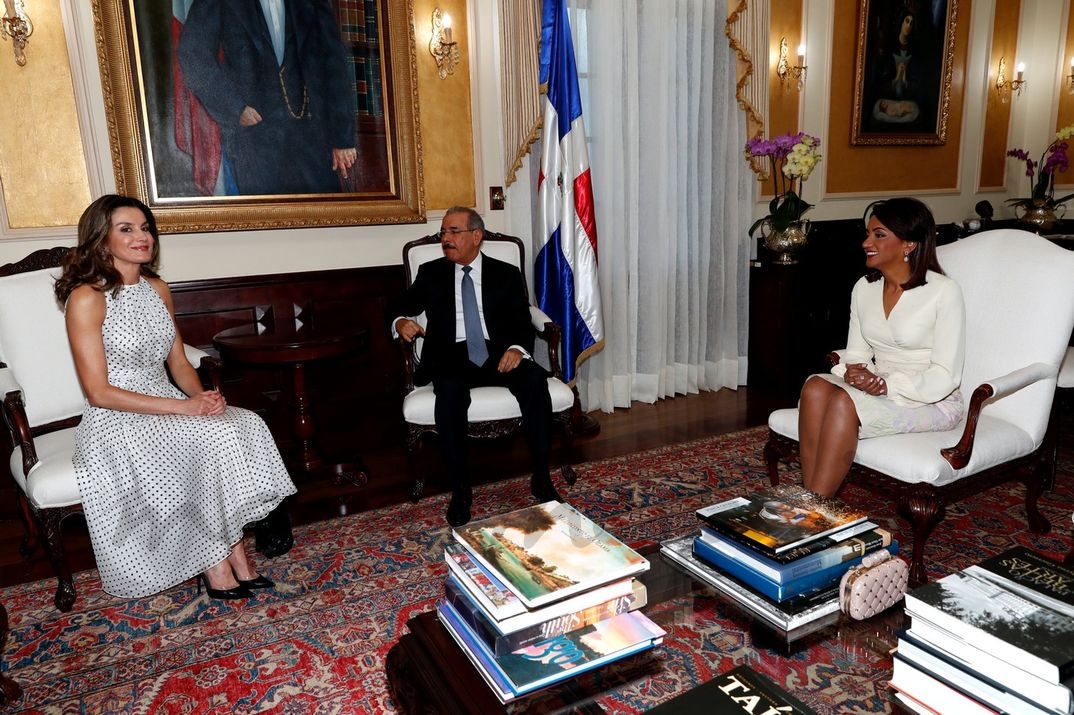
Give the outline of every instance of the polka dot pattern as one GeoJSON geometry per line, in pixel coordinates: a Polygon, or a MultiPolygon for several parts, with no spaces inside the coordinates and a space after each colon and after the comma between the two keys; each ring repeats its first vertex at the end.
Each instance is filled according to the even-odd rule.
{"type": "MultiPolygon", "coordinates": [[[[149,596],[190,578],[226,557],[232,546],[242,537],[244,525],[264,517],[287,496],[296,492],[268,429],[259,416],[247,410],[229,406],[223,414],[211,416],[147,415],[87,406],[77,433],[74,463],[91,540],[105,592],[127,598],[149,596]]],[[[175,337],[175,325],[162,299],[145,279],[123,288],[115,298],[108,292],[103,334],[110,383],[125,389],[162,397],[185,397],[168,379],[164,363],[175,337]]]]}

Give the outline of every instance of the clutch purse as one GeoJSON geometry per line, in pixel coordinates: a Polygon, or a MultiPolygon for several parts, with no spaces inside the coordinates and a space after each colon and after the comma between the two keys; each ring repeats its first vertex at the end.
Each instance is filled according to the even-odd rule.
{"type": "Polygon", "coordinates": [[[902,599],[906,591],[908,582],[908,566],[902,559],[893,557],[888,551],[882,549],[866,556],[860,565],[849,570],[841,578],[839,591],[840,609],[852,618],[858,620],[869,618],[887,609],[902,599]]]}

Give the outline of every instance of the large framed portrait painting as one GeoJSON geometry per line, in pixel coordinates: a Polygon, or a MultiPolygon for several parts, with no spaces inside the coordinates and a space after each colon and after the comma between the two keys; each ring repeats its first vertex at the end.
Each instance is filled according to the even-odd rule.
{"type": "Polygon", "coordinates": [[[415,57],[410,30],[411,0],[93,0],[99,58],[117,191],[141,199],[153,210],[162,233],[416,222],[424,221],[415,57]]]}
{"type": "Polygon", "coordinates": [[[946,143],[947,121],[950,100],[958,0],[860,0],[858,44],[855,71],[855,89],[851,140],[854,145],[940,145],[946,143]]]}

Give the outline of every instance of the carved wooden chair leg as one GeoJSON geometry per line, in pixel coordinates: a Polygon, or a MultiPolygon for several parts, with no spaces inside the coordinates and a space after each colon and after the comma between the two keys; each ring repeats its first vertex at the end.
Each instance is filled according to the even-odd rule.
{"type": "Polygon", "coordinates": [[[40,544],[40,530],[38,524],[38,520],[25,495],[21,491],[17,491],[17,497],[24,526],[24,536],[20,544],[20,555],[28,559],[33,555],[40,544]]]}
{"type": "Polygon", "coordinates": [[[924,490],[898,499],[897,512],[910,523],[912,535],[912,545],[909,581],[911,586],[920,586],[928,581],[926,568],[924,562],[925,543],[938,523],[944,519],[946,512],[946,506],[940,495],[932,490],[924,490]]]}
{"type": "Polygon", "coordinates": [[[793,455],[794,449],[790,442],[782,439],[773,433],[770,433],[769,438],[766,443],[763,450],[764,457],[766,461],[769,479],[772,486],[778,486],[780,482],[779,463],[793,455]]]}
{"type": "Polygon", "coordinates": [[[555,419],[558,422],[563,433],[563,461],[560,469],[562,477],[569,486],[573,486],[577,480],[577,475],[572,465],[574,458],[574,440],[573,419],[570,413],[566,415],[557,415],[555,419]]]}
{"type": "Polygon", "coordinates": [[[424,432],[423,428],[419,425],[407,424],[406,453],[408,469],[412,484],[409,497],[412,502],[417,503],[423,495],[425,486],[424,476],[418,470],[416,451],[420,445],[424,432]]]}
{"type": "MultiPolygon", "coordinates": [[[[1033,533],[1044,534],[1049,533],[1051,525],[1049,521],[1040,511],[1038,505],[1039,498],[1048,484],[1048,475],[1049,465],[1044,461],[1035,461],[1029,475],[1024,481],[1026,492],[1025,503],[1028,525],[1033,533]]],[[[1043,450],[1042,455],[1048,456],[1049,450],[1043,450]]]]}
{"type": "Polygon", "coordinates": [[[72,574],[62,542],[61,523],[65,515],[54,511],[50,511],[42,515],[41,523],[45,539],[45,547],[50,563],[57,578],[57,588],[54,600],[57,609],[63,612],[69,612],[73,607],[76,597],[72,574]]]}

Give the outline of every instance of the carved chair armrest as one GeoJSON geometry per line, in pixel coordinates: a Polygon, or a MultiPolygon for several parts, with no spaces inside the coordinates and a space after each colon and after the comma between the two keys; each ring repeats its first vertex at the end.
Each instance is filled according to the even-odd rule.
{"type": "Polygon", "coordinates": [[[530,305],[531,321],[538,337],[545,341],[548,349],[548,358],[554,377],[562,381],[564,380],[561,362],[559,355],[559,349],[561,341],[562,331],[558,325],[538,307],[530,305]]]}
{"type": "Polygon", "coordinates": [[[956,469],[964,468],[970,459],[981,412],[986,401],[994,397],[998,398],[1015,392],[1040,380],[1054,378],[1059,367],[1042,363],[1034,363],[980,384],[972,393],[967,411],[967,419],[962,437],[956,445],[941,450],[941,455],[956,469]]]}
{"type": "Polygon", "coordinates": [[[404,388],[406,395],[415,389],[414,378],[414,371],[416,367],[416,361],[413,344],[400,337],[395,340],[400,347],[403,359],[404,377],[404,388]]]}
{"type": "Polygon", "coordinates": [[[29,474],[31,468],[39,461],[34,444],[32,432],[25,410],[21,387],[16,381],[13,373],[8,367],[0,367],[0,392],[3,396],[2,408],[3,420],[9,432],[13,446],[22,450],[24,473],[29,474]]]}

